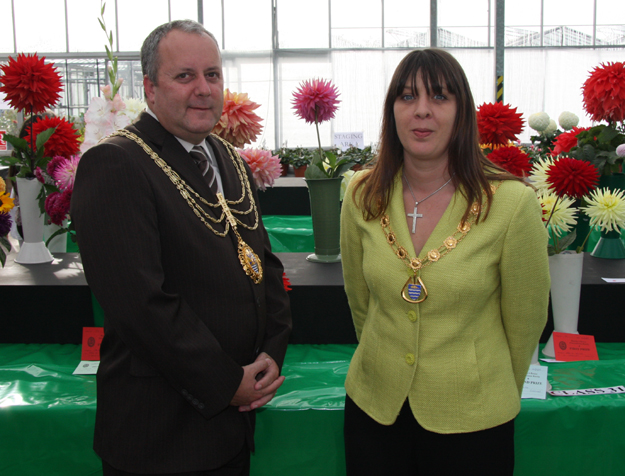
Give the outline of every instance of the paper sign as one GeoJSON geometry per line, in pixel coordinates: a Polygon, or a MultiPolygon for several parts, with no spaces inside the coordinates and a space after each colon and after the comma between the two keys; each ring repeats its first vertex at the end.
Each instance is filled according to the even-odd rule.
{"type": "Polygon", "coordinates": [[[604,278],[606,277],[602,278],[605,282],[612,283],[625,283],[625,278],[604,278]]]}
{"type": "Polygon", "coordinates": [[[352,147],[356,147],[360,149],[364,149],[364,132],[350,132],[348,133],[334,133],[334,145],[344,151],[352,147]]]}
{"type": "Polygon", "coordinates": [[[7,143],[5,139],[4,141],[4,134],[6,134],[6,131],[4,130],[0,130],[0,151],[6,151],[7,149],[7,143]]]}
{"type": "Polygon", "coordinates": [[[555,354],[555,359],[569,362],[574,361],[599,360],[595,342],[594,336],[590,335],[568,334],[567,333],[553,332],[553,338],[555,354]]]}
{"type": "Polygon", "coordinates": [[[96,374],[99,366],[100,361],[81,361],[77,368],[73,372],[74,375],[92,375],[96,374]]]}
{"type": "Polygon", "coordinates": [[[81,361],[100,361],[100,348],[102,339],[104,335],[104,331],[102,327],[83,327],[83,335],[81,361]]]}
{"type": "Polygon", "coordinates": [[[546,399],[548,367],[537,365],[530,365],[530,367],[523,386],[521,398],[524,399],[530,398],[539,399],[546,399]]]}
{"type": "Polygon", "coordinates": [[[553,396],[582,396],[597,395],[620,394],[625,393],[625,386],[616,386],[614,387],[595,388],[589,389],[568,390],[556,391],[549,391],[549,394],[553,396]]]}

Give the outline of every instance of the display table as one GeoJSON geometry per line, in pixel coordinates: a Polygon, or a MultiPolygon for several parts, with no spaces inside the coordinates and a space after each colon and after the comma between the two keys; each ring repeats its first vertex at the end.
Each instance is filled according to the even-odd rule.
{"type": "MultiPolygon", "coordinates": [[[[76,376],[71,374],[80,360],[80,347],[75,345],[1,344],[0,352],[0,476],[81,476],[101,474],[99,459],[91,449],[96,402],[95,376],[76,376]]],[[[290,345],[283,369],[286,380],[273,401],[257,413],[256,452],[252,458],[252,476],[343,476],[344,472],[342,429],[344,397],[344,380],[355,345],[290,345]]],[[[625,474],[625,440],[622,435],[625,424],[625,394],[575,397],[549,397],[545,400],[523,400],[521,412],[516,421],[516,476],[573,476],[625,474]]],[[[598,344],[599,361],[549,364],[549,379],[555,390],[614,386],[625,384],[625,344],[598,344]]]]}

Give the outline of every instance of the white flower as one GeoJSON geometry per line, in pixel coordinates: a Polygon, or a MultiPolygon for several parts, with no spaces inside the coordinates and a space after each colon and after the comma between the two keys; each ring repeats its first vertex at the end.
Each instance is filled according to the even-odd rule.
{"type": "Polygon", "coordinates": [[[563,130],[567,131],[572,129],[572,128],[577,126],[579,122],[579,117],[573,113],[568,111],[564,111],[559,115],[558,121],[563,130]]]}
{"type": "Polygon", "coordinates": [[[616,152],[617,156],[621,157],[625,157],[625,144],[621,144],[616,148],[616,152]]]}
{"type": "Polygon", "coordinates": [[[126,109],[120,113],[128,116],[130,122],[134,121],[139,114],[146,109],[146,103],[139,99],[129,98],[125,100],[126,105],[126,109]]]}
{"type": "Polygon", "coordinates": [[[570,207],[575,201],[567,197],[558,199],[557,195],[553,193],[544,192],[537,195],[543,211],[543,221],[548,222],[548,227],[549,231],[554,233],[558,238],[564,233],[570,232],[577,222],[576,214],[578,213],[578,209],[570,207]]]}
{"type": "Polygon", "coordinates": [[[344,196],[350,181],[353,176],[355,172],[354,171],[350,169],[342,174],[343,180],[341,183],[340,198],[341,201],[343,201],[344,196]]]}
{"type": "Polygon", "coordinates": [[[542,132],[545,134],[550,134],[554,133],[557,129],[557,125],[555,121],[552,119],[550,119],[549,124],[545,130],[542,132]]]}
{"type": "Polygon", "coordinates": [[[528,120],[528,124],[530,127],[538,132],[543,132],[549,125],[550,118],[548,114],[544,112],[538,112],[529,116],[528,120]]]}
{"type": "Polygon", "coordinates": [[[93,122],[98,122],[111,113],[112,109],[112,102],[104,98],[94,97],[91,102],[87,111],[85,114],[84,119],[86,124],[93,122]]]}
{"type": "Polygon", "coordinates": [[[549,157],[545,157],[543,158],[539,158],[533,165],[529,179],[530,183],[536,188],[539,193],[543,192],[548,193],[549,191],[550,184],[547,183],[547,170],[553,163],[553,159],[549,157]]]}
{"type": "Polygon", "coordinates": [[[625,227],[625,201],[623,195],[623,190],[617,189],[612,191],[607,188],[596,189],[589,194],[586,198],[587,206],[581,208],[590,218],[590,226],[599,228],[605,232],[618,230],[625,227]]]}

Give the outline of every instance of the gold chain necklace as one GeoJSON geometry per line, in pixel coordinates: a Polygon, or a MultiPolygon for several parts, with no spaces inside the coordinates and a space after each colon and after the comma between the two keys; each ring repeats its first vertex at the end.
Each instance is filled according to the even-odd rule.
{"type": "MultiPolygon", "coordinates": [[[[444,240],[442,245],[437,249],[433,249],[428,252],[425,258],[421,259],[417,257],[411,258],[405,248],[397,243],[397,239],[395,233],[390,226],[390,219],[388,214],[384,214],[380,220],[380,224],[389,245],[398,258],[403,261],[412,272],[412,274],[408,279],[401,291],[401,295],[404,300],[410,303],[417,304],[423,302],[427,298],[428,294],[427,290],[420,275],[423,268],[430,264],[439,260],[453,250],[464,239],[474,225],[482,205],[475,201],[471,207],[469,216],[466,222],[460,222],[457,227],[455,233],[444,240]]],[[[491,189],[494,194],[501,183],[496,187],[491,185],[491,189]]]]}
{"type": "Polygon", "coordinates": [[[218,203],[214,204],[209,202],[202,197],[191,187],[152,149],[138,136],[122,128],[110,136],[123,136],[137,143],[146,153],[162,170],[176,187],[183,198],[203,224],[217,236],[225,237],[231,227],[237,239],[239,260],[245,273],[258,285],[262,280],[263,274],[261,260],[251,247],[244,242],[237,229],[238,224],[250,230],[254,230],[258,227],[259,221],[258,213],[242,160],[231,145],[217,136],[211,135],[223,143],[237,172],[241,184],[242,192],[241,196],[238,200],[232,201],[226,200],[221,192],[217,193],[218,203]],[[221,208],[221,216],[216,220],[196,202],[196,198],[204,204],[213,208],[221,208]],[[247,215],[253,211],[255,216],[255,223],[251,226],[244,223],[232,214],[247,215]],[[243,202],[246,195],[250,198],[250,206],[248,210],[243,211],[230,208],[230,205],[237,205],[243,202]],[[206,218],[216,224],[224,222],[224,232],[220,232],[213,227],[206,218]]]}

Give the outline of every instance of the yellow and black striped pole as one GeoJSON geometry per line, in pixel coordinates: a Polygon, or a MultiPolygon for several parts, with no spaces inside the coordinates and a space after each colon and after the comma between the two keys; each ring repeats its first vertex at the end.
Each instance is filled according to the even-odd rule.
{"type": "Polygon", "coordinates": [[[504,98],[503,97],[503,75],[501,75],[496,77],[496,102],[503,102],[504,98]]]}

